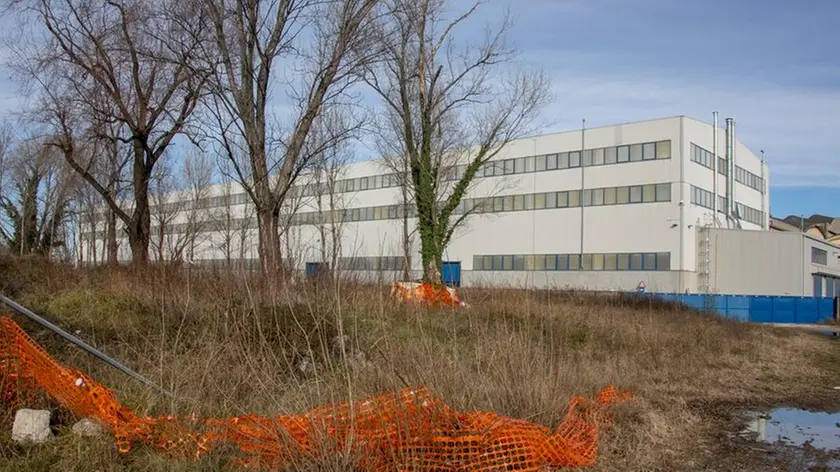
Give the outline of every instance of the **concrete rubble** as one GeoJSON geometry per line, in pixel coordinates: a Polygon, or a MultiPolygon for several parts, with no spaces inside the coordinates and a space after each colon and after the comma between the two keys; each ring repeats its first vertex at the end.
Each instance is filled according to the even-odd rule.
{"type": "Polygon", "coordinates": [[[50,419],[51,415],[49,411],[45,410],[20,409],[16,412],[12,429],[12,440],[17,443],[22,445],[41,444],[54,438],[50,426],[50,419]]]}
{"type": "Polygon", "coordinates": [[[76,435],[82,437],[93,437],[101,435],[103,431],[101,426],[86,418],[75,423],[72,427],[72,432],[76,435]]]}

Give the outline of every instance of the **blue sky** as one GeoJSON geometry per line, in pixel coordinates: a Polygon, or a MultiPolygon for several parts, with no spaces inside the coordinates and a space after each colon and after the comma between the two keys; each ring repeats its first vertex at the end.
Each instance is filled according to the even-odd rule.
{"type": "MultiPolygon", "coordinates": [[[[511,34],[521,65],[543,67],[552,77],[555,100],[544,112],[545,132],[578,128],[582,117],[592,126],[683,114],[710,121],[712,110],[737,119],[739,138],[755,152],[766,151],[771,169],[771,210],[774,215],[824,213],[840,216],[840,159],[836,150],[840,127],[840,33],[840,1],[740,0],[488,0],[473,23],[477,26],[498,21],[508,8],[515,21],[511,34]]],[[[19,92],[4,69],[0,75],[0,116],[17,107],[19,92]]],[[[465,5],[470,0],[453,0],[454,5],[465,5]]]]}
{"type": "Polygon", "coordinates": [[[663,0],[490,0],[482,14],[486,21],[496,21],[508,7],[515,21],[511,36],[521,52],[522,62],[543,67],[553,78],[555,101],[544,113],[550,130],[577,129],[582,117],[592,126],[683,114],[710,121],[712,110],[737,119],[740,140],[756,153],[765,150],[771,170],[771,212],[776,216],[821,212],[840,216],[840,156],[837,151],[840,126],[840,34],[840,0],[783,1],[663,0]]]}

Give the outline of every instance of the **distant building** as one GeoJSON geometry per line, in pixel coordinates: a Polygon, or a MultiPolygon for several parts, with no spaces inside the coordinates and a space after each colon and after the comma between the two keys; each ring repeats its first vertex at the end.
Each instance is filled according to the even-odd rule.
{"type": "MultiPolygon", "coordinates": [[[[718,130],[717,156],[713,154],[713,125],[688,117],[680,116],[530,137],[512,142],[482,169],[456,213],[476,211],[456,233],[445,253],[448,273],[464,285],[506,285],[526,287],[567,287],[597,290],[635,290],[642,281],[650,292],[746,293],[808,295],[840,292],[835,286],[840,276],[837,247],[809,236],[785,236],[789,223],[769,218],[768,166],[733,135],[730,141],[724,128],[718,130]],[[820,292],[813,277],[820,277],[820,292]]],[[[383,162],[371,161],[344,166],[333,192],[334,212],[314,176],[304,177],[296,193],[296,211],[285,234],[286,255],[301,272],[309,264],[329,264],[333,245],[325,228],[339,228],[340,268],[347,274],[389,281],[400,278],[405,260],[403,249],[403,200],[397,179],[383,162]]],[[[205,225],[193,259],[222,264],[231,259],[253,263],[256,258],[256,223],[247,197],[237,184],[214,185],[200,205],[205,225]]],[[[82,228],[82,242],[101,252],[102,228],[94,233],[89,225],[82,228]]],[[[411,252],[412,277],[420,275],[419,237],[415,236],[411,252]]],[[[169,231],[184,230],[185,219],[180,217],[169,231]]],[[[409,205],[409,230],[416,228],[416,220],[409,205]]],[[[462,176],[464,165],[452,168],[452,177],[462,176]]],[[[129,257],[127,242],[121,242],[121,257],[129,257]]]]}

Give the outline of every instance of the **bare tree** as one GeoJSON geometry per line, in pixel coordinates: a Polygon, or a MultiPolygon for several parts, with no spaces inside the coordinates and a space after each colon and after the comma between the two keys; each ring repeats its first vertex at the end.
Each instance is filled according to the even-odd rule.
{"type": "Polygon", "coordinates": [[[38,91],[49,105],[49,117],[42,120],[51,127],[52,144],[62,151],[68,164],[92,186],[126,226],[134,264],[147,264],[150,233],[149,184],[155,166],[175,136],[186,131],[187,121],[194,110],[209,73],[207,68],[196,68],[199,61],[205,18],[195,2],[128,0],[12,0],[13,4],[27,13],[43,30],[45,39],[33,56],[30,50],[18,52],[18,67],[39,85],[38,91]],[[122,207],[106,184],[92,172],[92,160],[99,153],[79,152],[83,142],[92,139],[115,139],[131,147],[131,180],[133,208],[130,214],[122,207]],[[118,136],[101,135],[102,126],[117,125],[121,132],[118,136]]]}
{"type": "Polygon", "coordinates": [[[186,197],[189,205],[186,211],[186,219],[184,229],[186,257],[189,262],[194,260],[197,246],[203,242],[202,234],[207,234],[207,230],[212,229],[215,222],[204,212],[204,202],[209,196],[209,190],[213,180],[214,163],[206,153],[197,153],[188,156],[184,163],[183,171],[186,197]]]}
{"type": "Polygon", "coordinates": [[[348,99],[348,90],[357,78],[357,68],[371,59],[374,49],[366,43],[365,25],[380,0],[206,0],[214,26],[216,54],[221,63],[213,84],[213,99],[209,107],[218,127],[217,140],[223,153],[234,165],[235,175],[254,204],[259,228],[259,255],[263,273],[274,273],[282,266],[281,243],[278,227],[284,201],[295,180],[314,158],[336,144],[352,137],[355,127],[334,130],[313,140],[312,132],[329,108],[348,99]],[[291,101],[291,121],[285,128],[272,118],[269,104],[276,61],[283,59],[295,67],[288,91],[291,101]]]}
{"type": "Polygon", "coordinates": [[[37,253],[51,258],[53,249],[66,245],[64,230],[64,222],[68,217],[74,182],[73,175],[59,161],[54,151],[44,147],[38,139],[27,139],[19,143],[9,158],[7,182],[9,187],[0,198],[0,207],[5,212],[6,221],[5,228],[0,234],[12,251],[21,254],[37,253]]]}
{"type": "Polygon", "coordinates": [[[473,15],[483,2],[477,0],[466,12],[450,15],[447,0],[388,0],[391,14],[381,21],[378,37],[386,49],[384,60],[369,68],[365,80],[382,99],[387,116],[383,127],[388,131],[383,142],[390,143],[389,156],[408,163],[395,162],[392,166],[396,169],[408,168],[406,182],[412,193],[417,213],[424,281],[440,283],[442,255],[454,232],[473,211],[469,209],[456,213],[477,172],[508,143],[530,131],[529,127],[548,98],[548,82],[544,75],[524,72],[507,76],[492,72],[514,58],[514,50],[505,42],[509,24],[507,20],[497,29],[488,31],[483,41],[478,45],[460,44],[457,40],[458,31],[473,15]]]}
{"type": "Polygon", "coordinates": [[[329,154],[318,160],[312,176],[312,186],[318,217],[315,222],[319,235],[320,253],[321,261],[328,264],[331,274],[338,276],[338,263],[341,256],[342,244],[341,245],[345,216],[344,205],[340,183],[342,176],[342,170],[350,159],[345,149],[338,147],[328,151],[329,154]]]}

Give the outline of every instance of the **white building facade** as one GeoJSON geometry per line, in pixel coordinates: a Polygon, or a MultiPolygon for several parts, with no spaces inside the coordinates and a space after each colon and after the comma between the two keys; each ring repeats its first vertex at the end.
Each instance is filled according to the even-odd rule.
{"type": "MultiPolygon", "coordinates": [[[[458,272],[461,285],[573,288],[593,290],[634,290],[642,280],[650,292],[715,292],[715,264],[711,260],[712,248],[703,229],[728,228],[749,231],[769,230],[768,166],[733,134],[730,142],[724,127],[718,127],[716,147],[714,125],[687,117],[681,116],[544,135],[512,142],[481,170],[457,213],[479,208],[455,234],[443,257],[449,267],[458,272]],[[727,192],[727,154],[731,154],[732,178],[727,192]],[[732,194],[733,209],[727,212],[727,194],[732,194]]],[[[401,278],[404,259],[403,193],[391,171],[381,162],[372,161],[348,165],[338,170],[338,180],[330,192],[317,191],[312,179],[299,186],[284,236],[286,255],[302,271],[308,263],[330,263],[337,257],[338,266],[347,273],[389,281],[401,278]]],[[[246,195],[236,183],[211,186],[196,207],[203,225],[193,230],[189,259],[200,261],[256,260],[257,256],[256,221],[246,195]]],[[[89,246],[89,253],[102,250],[102,227],[95,232],[83,224],[81,247],[89,246]]],[[[187,217],[181,215],[165,231],[164,241],[187,231],[187,217]]],[[[419,235],[412,237],[411,276],[420,275],[419,235]]],[[[127,241],[120,242],[120,257],[129,258],[127,241]]],[[[408,232],[415,230],[416,220],[409,209],[408,232]]]]}

